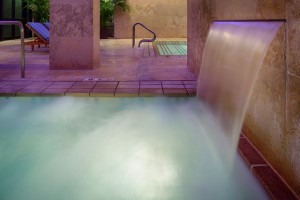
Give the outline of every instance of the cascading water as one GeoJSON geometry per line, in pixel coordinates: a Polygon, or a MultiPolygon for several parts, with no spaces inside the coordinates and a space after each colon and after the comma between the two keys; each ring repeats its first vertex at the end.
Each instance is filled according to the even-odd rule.
{"type": "Polygon", "coordinates": [[[236,149],[242,125],[250,96],[266,53],[269,46],[283,22],[253,22],[214,22],[211,27],[209,33],[204,51],[198,83],[198,89],[197,93],[198,97],[208,105],[209,109],[212,113],[214,123],[220,127],[225,136],[219,144],[228,146],[227,151],[222,153],[227,153],[226,159],[230,158],[233,159],[236,153],[236,149]]]}

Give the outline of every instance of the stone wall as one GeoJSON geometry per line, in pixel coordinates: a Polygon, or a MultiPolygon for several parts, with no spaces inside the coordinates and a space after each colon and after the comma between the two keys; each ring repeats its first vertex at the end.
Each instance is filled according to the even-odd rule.
{"type": "Polygon", "coordinates": [[[279,1],[259,0],[188,0],[188,38],[189,42],[188,53],[188,64],[190,69],[198,74],[201,69],[201,57],[209,28],[209,26],[213,20],[275,20],[286,19],[285,26],[281,27],[270,47],[265,59],[253,92],[245,121],[245,125],[252,131],[247,133],[247,137],[252,141],[270,163],[277,171],[292,187],[300,197],[300,88],[300,11],[300,1],[296,0],[279,1]]]}
{"type": "Polygon", "coordinates": [[[99,66],[99,29],[100,25],[99,14],[99,0],[50,0],[50,19],[51,23],[50,36],[50,48],[49,63],[50,69],[92,69],[99,66]]]}
{"type": "MultiPolygon", "coordinates": [[[[115,32],[115,38],[132,38],[132,25],[137,22],[141,22],[156,33],[158,38],[181,38],[187,37],[187,0],[129,0],[129,3],[132,10],[128,13],[123,13],[118,10],[115,14],[114,20],[115,32]]],[[[136,33],[138,38],[147,37],[152,37],[152,35],[138,27],[136,33]]]]}

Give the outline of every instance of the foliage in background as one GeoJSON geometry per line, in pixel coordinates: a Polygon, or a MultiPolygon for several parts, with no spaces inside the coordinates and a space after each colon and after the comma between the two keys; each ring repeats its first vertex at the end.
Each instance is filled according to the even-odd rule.
{"type": "Polygon", "coordinates": [[[128,12],[130,11],[130,7],[127,0],[112,0],[114,7],[115,10],[119,9],[124,12],[128,12]]]}
{"type": "Polygon", "coordinates": [[[50,14],[49,7],[49,0],[24,0],[27,4],[26,8],[32,11],[32,15],[34,19],[34,21],[43,22],[48,22],[49,20],[49,12],[50,14]]]}
{"type": "MultiPolygon", "coordinates": [[[[127,0],[100,0],[100,21],[101,27],[106,27],[113,23],[113,17],[116,10],[120,10],[123,12],[128,12],[130,11],[130,7],[127,0]]],[[[26,8],[27,8],[32,11],[32,14],[35,21],[41,22],[45,22],[49,21],[49,0],[24,0],[27,4],[26,8]]]]}
{"type": "Polygon", "coordinates": [[[127,0],[100,0],[100,23],[101,27],[106,27],[112,24],[115,11],[117,10],[121,10],[123,12],[128,12],[130,11],[130,7],[127,0]]]}

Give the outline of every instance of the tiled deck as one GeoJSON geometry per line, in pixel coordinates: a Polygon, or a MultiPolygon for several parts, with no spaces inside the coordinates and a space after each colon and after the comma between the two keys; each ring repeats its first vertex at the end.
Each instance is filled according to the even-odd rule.
{"type": "Polygon", "coordinates": [[[148,96],[196,96],[196,81],[23,81],[17,80],[19,81],[0,81],[0,96],[80,96],[109,97],[148,96]]]}
{"type": "Polygon", "coordinates": [[[131,48],[131,40],[101,40],[100,45],[100,62],[99,66],[92,70],[49,70],[49,48],[43,46],[32,52],[29,46],[25,46],[26,70],[26,75],[24,79],[20,79],[20,46],[18,40],[0,42],[0,93],[2,96],[43,95],[68,95],[101,96],[169,96],[175,95],[184,96],[191,96],[195,95],[196,77],[187,68],[187,56],[155,56],[152,44],[145,44],[140,48],[131,48]]]}

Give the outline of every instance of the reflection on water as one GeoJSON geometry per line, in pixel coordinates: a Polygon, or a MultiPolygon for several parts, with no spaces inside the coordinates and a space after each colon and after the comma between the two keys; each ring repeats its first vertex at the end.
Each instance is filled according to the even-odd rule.
{"type": "Polygon", "coordinates": [[[9,200],[63,200],[67,199],[78,200],[94,200],[98,199],[121,200],[173,200],[250,199],[264,199],[265,195],[258,186],[238,156],[233,170],[229,169],[224,161],[222,151],[228,151],[220,145],[224,139],[219,129],[215,124],[211,123],[210,114],[199,102],[196,98],[101,98],[65,98],[0,98],[0,199],[9,200]]]}

